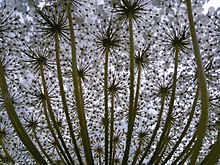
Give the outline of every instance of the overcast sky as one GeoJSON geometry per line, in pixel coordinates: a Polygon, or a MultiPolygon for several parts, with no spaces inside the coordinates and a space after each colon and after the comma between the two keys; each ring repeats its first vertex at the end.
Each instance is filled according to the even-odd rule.
{"type": "Polygon", "coordinates": [[[205,15],[208,11],[208,8],[212,6],[213,7],[216,9],[218,8],[216,7],[220,7],[220,0],[210,0],[209,3],[204,5],[204,13],[205,15]]]}

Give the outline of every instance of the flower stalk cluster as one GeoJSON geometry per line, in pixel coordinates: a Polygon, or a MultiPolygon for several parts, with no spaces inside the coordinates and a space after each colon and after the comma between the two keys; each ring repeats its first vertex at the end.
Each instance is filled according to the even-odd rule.
{"type": "Polygon", "coordinates": [[[15,3],[13,7],[0,3],[0,150],[0,164],[81,164],[95,165],[140,164],[215,164],[219,162],[220,151],[219,118],[220,114],[219,77],[219,50],[215,42],[219,32],[216,28],[219,22],[218,17],[219,10],[211,11],[206,15],[199,13],[202,5],[198,2],[184,1],[160,1],[130,0],[106,1],[98,3],[85,0],[83,3],[75,0],[60,0],[56,1],[43,1],[39,3],[30,0],[26,9],[26,2],[15,3]]]}

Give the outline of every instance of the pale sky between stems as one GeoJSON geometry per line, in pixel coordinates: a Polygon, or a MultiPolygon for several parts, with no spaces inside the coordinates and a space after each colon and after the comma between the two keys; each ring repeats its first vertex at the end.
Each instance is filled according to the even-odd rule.
{"type": "MultiPolygon", "coordinates": [[[[206,14],[207,13],[209,8],[212,7],[216,8],[214,9],[216,10],[219,6],[220,8],[220,0],[211,0],[206,4],[204,5],[204,9],[203,13],[206,14]]],[[[103,0],[98,0],[98,3],[101,3],[99,4],[103,3],[103,0]]]]}

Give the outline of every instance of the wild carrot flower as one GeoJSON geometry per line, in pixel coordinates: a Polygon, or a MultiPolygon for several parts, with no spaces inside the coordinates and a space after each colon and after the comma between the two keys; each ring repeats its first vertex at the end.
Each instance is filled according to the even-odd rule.
{"type": "Polygon", "coordinates": [[[9,42],[9,40],[15,38],[19,36],[15,34],[17,33],[10,33],[14,31],[15,32],[17,31],[18,33],[19,25],[19,17],[14,15],[14,13],[17,9],[16,7],[12,9],[6,6],[7,5],[2,5],[0,2],[0,43],[1,45],[9,42]]]}
{"type": "Polygon", "coordinates": [[[23,57],[22,55],[22,60],[28,64],[31,69],[37,73],[39,72],[41,66],[42,66],[47,69],[51,70],[54,63],[52,59],[53,53],[52,48],[51,50],[47,44],[44,45],[44,44],[40,42],[32,45],[25,45],[26,49],[21,50],[24,55],[23,57]]]}
{"type": "Polygon", "coordinates": [[[137,22],[138,24],[141,19],[142,15],[148,14],[147,13],[145,8],[149,1],[137,0],[121,0],[113,2],[113,13],[115,13],[117,15],[118,19],[124,21],[131,17],[133,21],[137,22]]]}
{"type": "Polygon", "coordinates": [[[54,38],[57,33],[61,39],[64,39],[64,41],[69,42],[69,28],[66,13],[59,3],[56,3],[50,6],[46,6],[41,9],[37,7],[36,8],[37,13],[36,14],[34,17],[35,21],[36,21],[37,27],[36,32],[38,32],[42,34],[42,37],[45,37],[45,39],[49,39],[54,38]]]}

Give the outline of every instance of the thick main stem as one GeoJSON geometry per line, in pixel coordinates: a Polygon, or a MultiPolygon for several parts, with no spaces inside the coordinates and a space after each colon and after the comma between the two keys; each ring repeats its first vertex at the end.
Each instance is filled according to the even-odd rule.
{"type": "Polygon", "coordinates": [[[2,62],[0,59],[0,87],[2,92],[2,96],[4,101],[6,110],[14,128],[18,135],[18,136],[26,147],[28,151],[32,154],[35,160],[39,163],[43,165],[46,165],[47,163],[44,159],[41,154],[35,146],[29,137],[22,124],[18,117],[14,108],[12,99],[8,90],[7,83],[6,84],[5,74],[2,62]]]}
{"type": "Polygon", "coordinates": [[[88,131],[86,123],[85,115],[83,105],[83,99],[82,101],[83,96],[81,95],[82,93],[80,90],[80,88],[77,64],[76,53],[76,49],[75,36],[73,26],[73,21],[71,11],[71,5],[69,0],[67,3],[67,12],[69,24],[70,31],[70,35],[72,59],[72,74],[74,77],[73,79],[74,91],[76,99],[79,121],[80,126],[81,130],[82,140],[83,143],[86,160],[88,165],[93,165],[94,163],[92,152],[89,139],[88,131]]]}
{"type": "Polygon", "coordinates": [[[134,115],[134,44],[133,31],[132,16],[130,12],[129,17],[129,31],[130,51],[130,88],[129,86],[130,90],[129,107],[128,124],[128,130],[127,135],[126,146],[122,163],[122,165],[127,165],[127,163],[129,155],[130,148],[132,136],[133,129],[134,115]]]}
{"type": "Polygon", "coordinates": [[[198,71],[198,77],[201,95],[201,101],[202,105],[201,108],[202,110],[200,119],[198,127],[197,140],[194,146],[193,153],[191,157],[191,160],[189,164],[191,165],[195,164],[196,161],[199,154],[200,149],[202,145],[203,139],[205,135],[206,131],[206,127],[208,120],[208,105],[209,103],[208,98],[208,94],[206,82],[206,78],[203,67],[202,62],[200,51],[196,34],[195,26],[193,18],[191,3],[191,0],[186,0],[187,11],[188,15],[189,23],[191,34],[193,46],[194,53],[198,71]]]}

